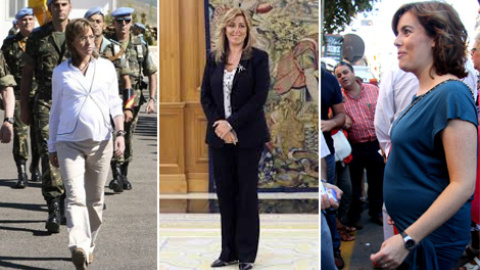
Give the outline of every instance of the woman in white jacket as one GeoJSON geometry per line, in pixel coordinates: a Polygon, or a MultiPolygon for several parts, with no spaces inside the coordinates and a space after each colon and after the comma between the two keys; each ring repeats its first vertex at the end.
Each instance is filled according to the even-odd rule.
{"type": "Polygon", "coordinates": [[[104,199],[104,187],[112,154],[121,155],[125,149],[124,141],[122,101],[119,96],[116,74],[113,64],[109,61],[98,57],[98,53],[95,48],[95,37],[93,33],[93,27],[89,21],[82,19],[77,19],[69,23],[66,30],[66,43],[72,57],[62,63],[54,69],[52,81],[52,106],[50,114],[50,137],[48,143],[51,163],[55,166],[59,165],[66,192],[66,212],[69,242],[69,248],[72,253],[72,261],[77,269],[87,269],[88,265],[93,259],[93,252],[95,245],[95,239],[102,223],[102,214],[104,199]],[[112,146],[112,129],[111,118],[113,120],[116,138],[112,146]]]}

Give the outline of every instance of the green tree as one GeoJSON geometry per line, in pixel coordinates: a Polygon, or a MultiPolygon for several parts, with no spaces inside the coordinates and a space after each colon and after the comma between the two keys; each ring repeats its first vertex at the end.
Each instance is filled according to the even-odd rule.
{"type": "Polygon", "coordinates": [[[328,34],[332,34],[340,32],[344,30],[346,26],[350,24],[353,17],[359,12],[367,11],[371,11],[374,3],[380,0],[322,0],[324,9],[323,32],[328,34]]]}

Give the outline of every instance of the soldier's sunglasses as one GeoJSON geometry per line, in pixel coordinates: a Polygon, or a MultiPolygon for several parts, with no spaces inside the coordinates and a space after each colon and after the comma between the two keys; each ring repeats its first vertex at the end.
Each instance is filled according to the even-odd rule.
{"type": "Polygon", "coordinates": [[[120,23],[125,22],[127,24],[131,22],[131,19],[128,19],[120,18],[115,20],[120,23]]]}

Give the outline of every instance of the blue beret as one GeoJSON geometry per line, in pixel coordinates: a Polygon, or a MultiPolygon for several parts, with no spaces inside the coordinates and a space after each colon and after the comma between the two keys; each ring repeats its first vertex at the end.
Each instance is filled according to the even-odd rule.
{"type": "Polygon", "coordinates": [[[134,9],[129,7],[120,7],[118,8],[112,12],[111,16],[114,17],[130,16],[134,11],[134,9]]]}
{"type": "Polygon", "coordinates": [[[136,22],[138,23],[136,23],[133,25],[144,30],[146,30],[145,24],[144,26],[142,23],[136,22]]]}
{"type": "Polygon", "coordinates": [[[33,15],[33,9],[28,7],[24,7],[26,8],[22,8],[16,15],[15,18],[17,21],[24,17],[28,15],[33,15]]]}
{"type": "Polygon", "coordinates": [[[94,7],[90,9],[85,13],[84,18],[88,19],[89,18],[93,15],[98,14],[100,14],[104,16],[104,13],[102,8],[98,6],[94,7]]]}
{"type": "Polygon", "coordinates": [[[17,19],[14,19],[12,22],[13,25],[16,25],[17,23],[17,19]]]}

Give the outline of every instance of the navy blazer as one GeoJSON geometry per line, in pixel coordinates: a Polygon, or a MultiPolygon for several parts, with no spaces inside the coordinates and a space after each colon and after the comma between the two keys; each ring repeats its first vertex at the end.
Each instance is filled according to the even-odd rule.
{"type": "Polygon", "coordinates": [[[243,148],[260,147],[265,143],[269,141],[270,137],[265,118],[264,107],[267,99],[270,83],[269,63],[268,54],[264,51],[259,49],[253,48],[249,57],[242,56],[239,64],[245,69],[237,69],[234,77],[231,95],[231,100],[232,114],[226,119],[225,119],[223,85],[223,79],[225,64],[223,61],[216,63],[212,54],[208,57],[204,72],[201,90],[201,103],[207,119],[206,143],[213,147],[223,147],[225,143],[214,132],[213,124],[216,120],[227,120],[235,131],[237,135],[238,141],[237,146],[243,148]]]}

